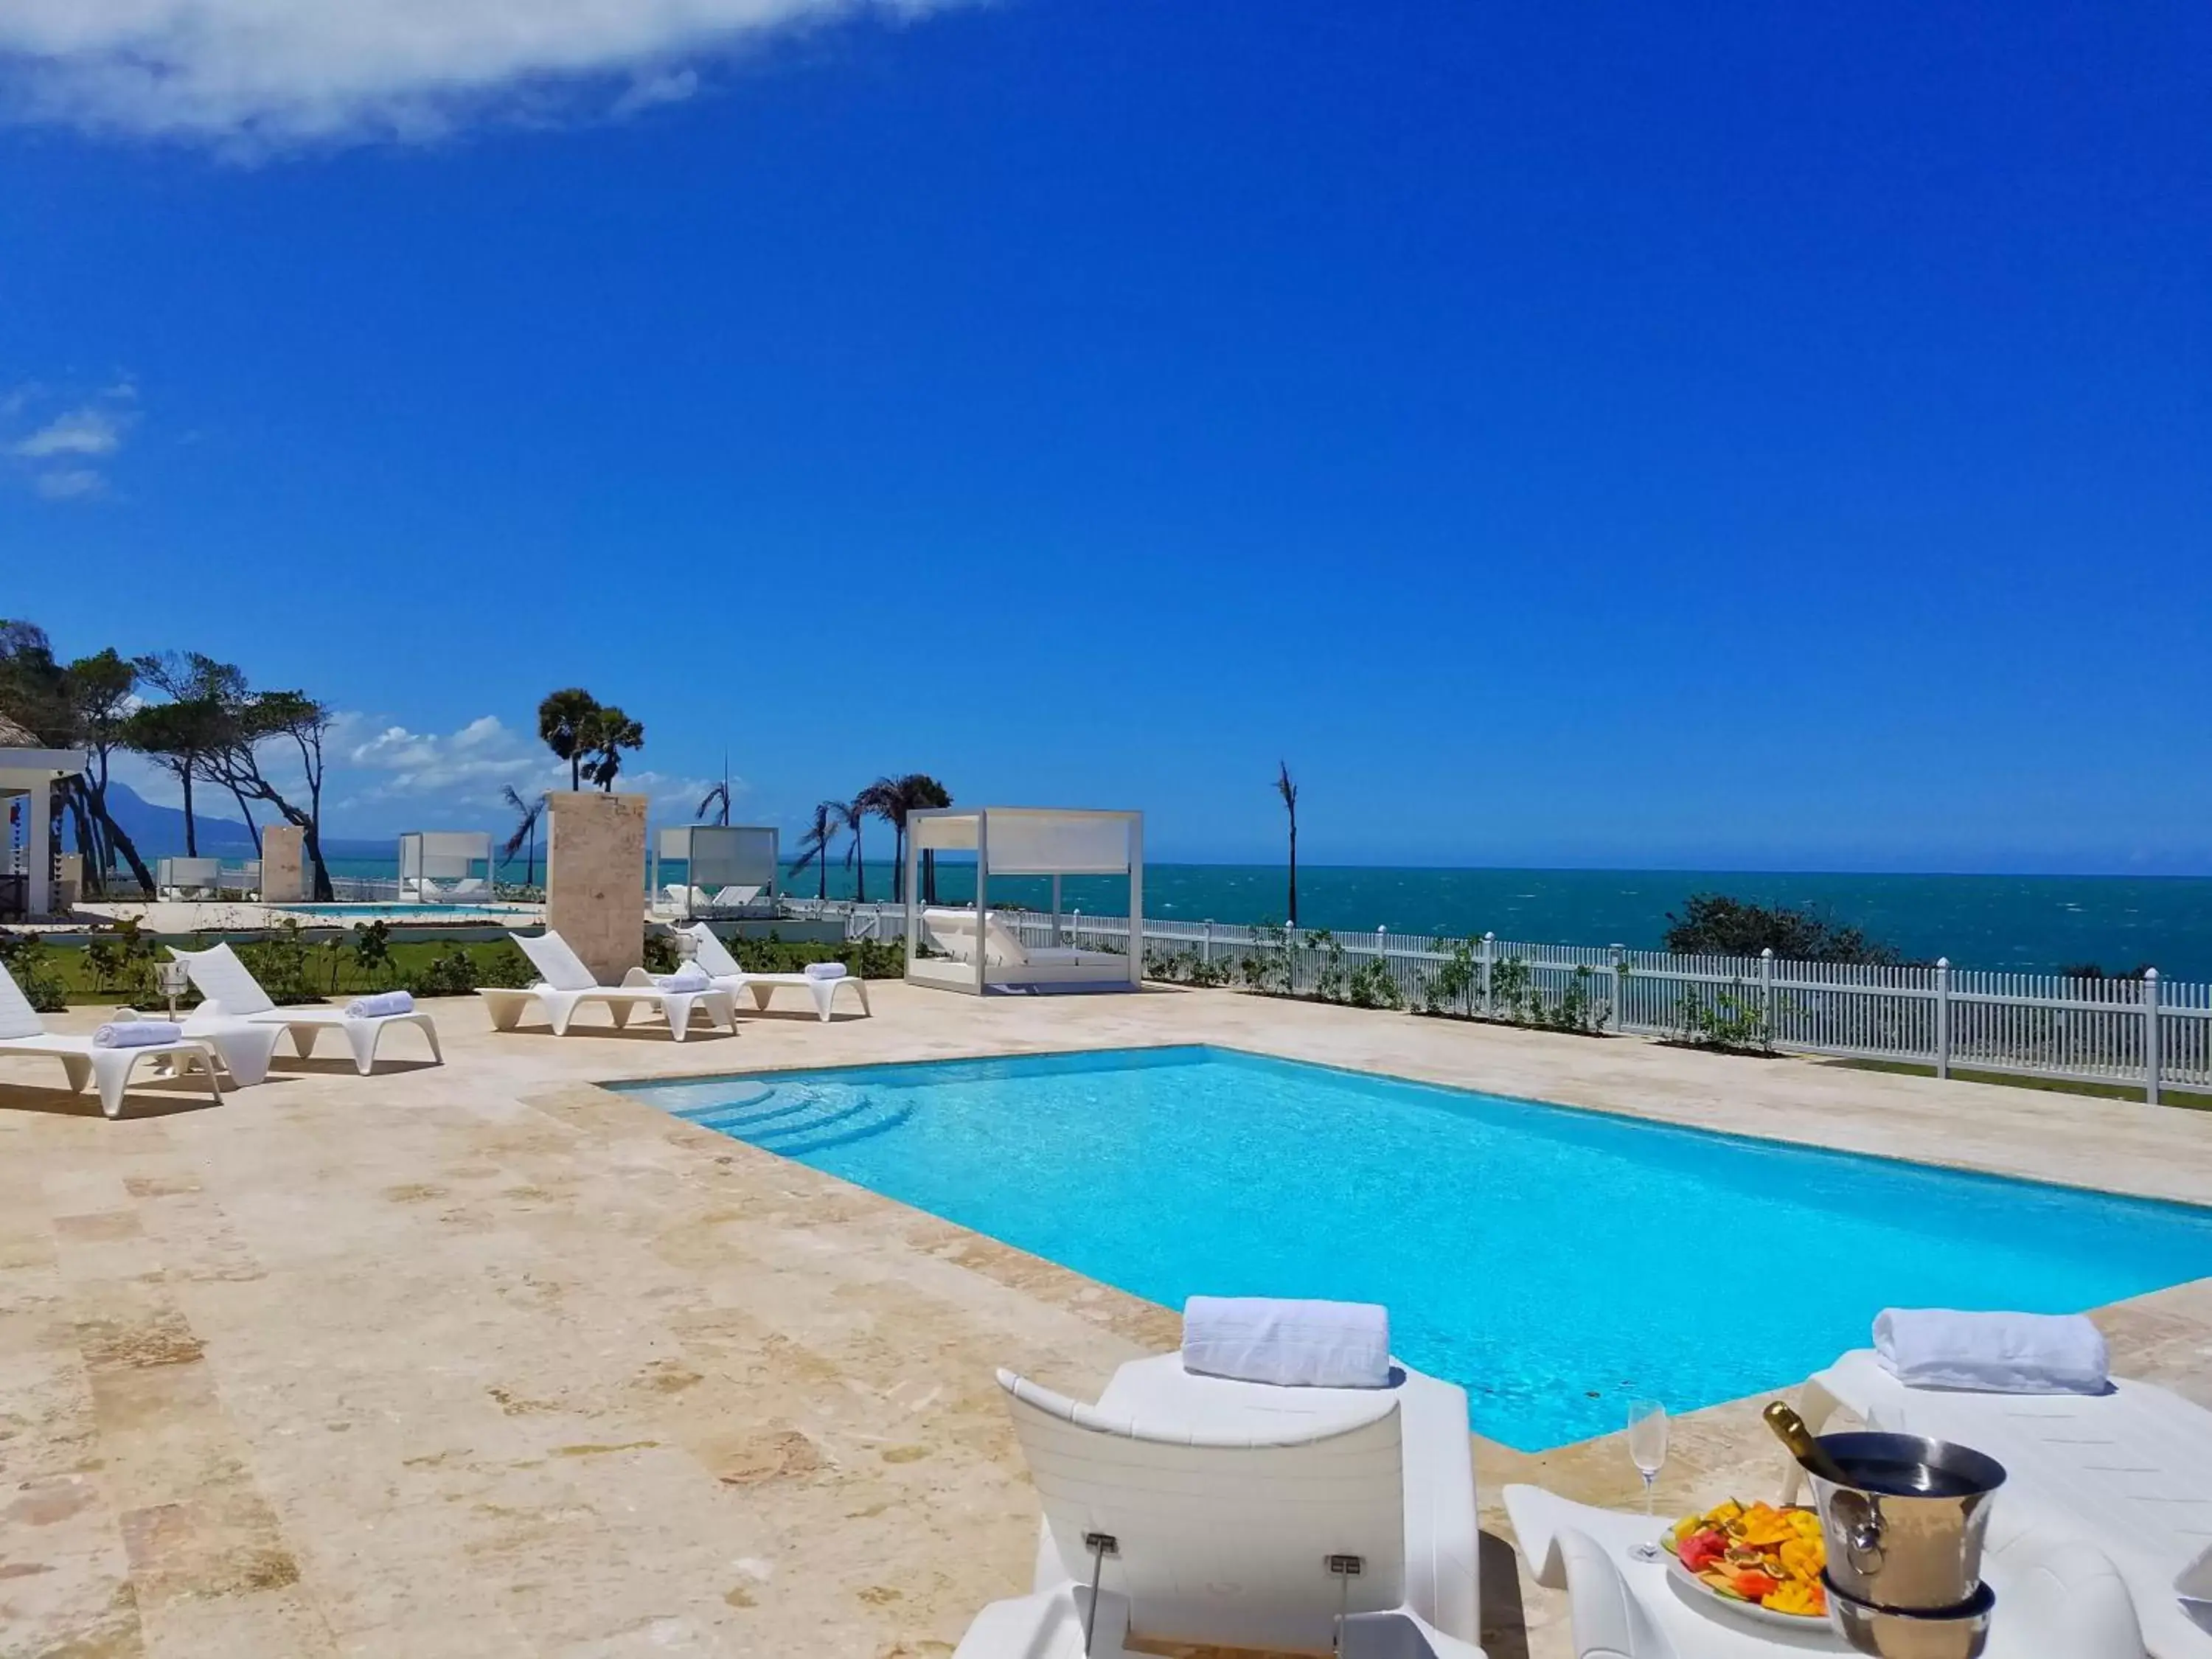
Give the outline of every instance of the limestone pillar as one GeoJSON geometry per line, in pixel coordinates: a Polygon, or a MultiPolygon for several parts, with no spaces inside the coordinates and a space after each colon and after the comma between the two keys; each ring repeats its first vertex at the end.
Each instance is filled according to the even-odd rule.
{"type": "Polygon", "coordinates": [[[273,824],[262,830],[259,891],[264,902],[274,904],[303,902],[310,898],[304,849],[304,829],[290,824],[273,824]]]}
{"type": "Polygon", "coordinates": [[[547,921],[604,984],[617,984],[629,969],[641,965],[644,929],[647,797],[581,791],[547,793],[546,874],[547,921]]]}

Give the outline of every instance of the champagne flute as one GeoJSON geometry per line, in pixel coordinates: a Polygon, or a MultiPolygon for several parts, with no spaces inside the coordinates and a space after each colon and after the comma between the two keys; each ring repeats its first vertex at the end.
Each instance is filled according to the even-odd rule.
{"type": "MultiPolygon", "coordinates": [[[[1668,1450],[1668,1419],[1664,1405],[1656,1400],[1639,1399],[1630,1401],[1627,1414],[1627,1436],[1630,1457],[1644,1480],[1646,1519],[1654,1519],[1654,1485],[1665,1462],[1668,1450]]],[[[1635,1547],[1631,1554],[1638,1561],[1653,1562],[1662,1559],[1663,1553],[1656,1541],[1648,1540],[1635,1547]]]]}

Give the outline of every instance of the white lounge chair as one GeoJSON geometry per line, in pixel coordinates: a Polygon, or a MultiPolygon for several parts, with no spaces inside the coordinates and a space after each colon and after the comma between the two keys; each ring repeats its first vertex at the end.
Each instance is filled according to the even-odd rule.
{"type": "MultiPolygon", "coordinates": [[[[1629,1553],[1667,1523],[1574,1503],[1534,1486],[1507,1486],[1503,1498],[1522,1560],[1540,1585],[1567,1590],[1577,1659],[1758,1659],[1798,1651],[1837,1653],[1839,1645],[1824,1621],[1802,1634],[1745,1624],[1723,1612],[1706,1612],[1672,1587],[1665,1562],[1643,1563],[1629,1553]]],[[[2124,1584],[2112,1561],[2093,1547],[2043,1531],[2014,1534],[2006,1548],[1985,1555],[1985,1574],[1997,1598],[1985,1659],[2142,1659],[2143,1643],[2124,1584]]],[[[2002,1504],[1991,1510],[1993,1524],[2005,1512],[2002,1504]]]]}
{"type": "Polygon", "coordinates": [[[810,994],[822,1023],[830,1021],[836,990],[849,985],[857,995],[864,1016],[872,1016],[866,983],[857,973],[830,979],[812,979],[802,973],[759,974],[745,971],[708,925],[700,921],[686,930],[698,942],[695,962],[714,979],[717,988],[728,991],[732,996],[750,991],[757,1009],[766,1010],[773,992],[779,988],[803,988],[810,994]]]}
{"type": "Polygon", "coordinates": [[[110,1119],[118,1118],[131,1073],[141,1060],[157,1059],[182,1070],[196,1067],[206,1076],[210,1095],[219,1103],[222,1092],[216,1073],[216,1054],[208,1043],[190,1038],[171,1042],[109,1048],[99,1048],[90,1036],[49,1033],[13,976],[0,965],[0,1055],[34,1055],[59,1059],[72,1091],[82,1091],[88,1082],[96,1082],[102,1113],[110,1119]]]}
{"type": "Polygon", "coordinates": [[[565,1035],[579,1006],[595,1002],[605,1006],[616,1029],[623,1029],[633,1012],[642,1006],[663,1014],[676,1042],[686,1040],[694,1014],[704,1012],[710,1024],[735,1030],[732,994],[715,988],[702,992],[665,991],[639,973],[642,983],[603,986],[558,933],[548,929],[542,936],[510,935],[540,973],[540,981],[526,988],[479,988],[495,1030],[514,1030],[532,1002],[543,1007],[556,1035],[565,1035]]]}
{"type": "MultiPolygon", "coordinates": [[[[1091,979],[1126,978],[1128,964],[1126,955],[1060,946],[1030,946],[1024,944],[994,910],[984,915],[983,941],[987,966],[1003,968],[1024,982],[1081,981],[1091,979]]],[[[923,923],[936,947],[961,962],[974,963],[977,948],[975,911],[933,907],[922,912],[923,923]]]]}
{"type": "MultiPolygon", "coordinates": [[[[2190,1620],[2172,1588],[2179,1573],[2212,1545],[2212,1412],[2150,1383],[2119,1379],[2102,1395],[1998,1394],[1906,1387],[1882,1366],[1873,1350],[1856,1350],[1808,1381],[1799,1410],[1817,1433],[1843,1408],[1872,1428],[1948,1440],[1984,1450],[2004,1466],[2008,1475],[1999,1510],[2030,1511],[2039,1526],[2091,1541],[2111,1557],[2132,1594],[2145,1643],[2157,1659],[2212,1655],[2212,1633],[2190,1620]]],[[[1785,1492],[1796,1493],[1800,1473],[1791,1462],[1785,1492]]]]}
{"type": "Polygon", "coordinates": [[[182,963],[204,1000],[185,1023],[187,1035],[217,1035],[223,1021],[238,1021],[280,1027],[289,1034],[296,1055],[309,1059],[322,1033],[336,1030],[344,1036],[359,1074],[370,1074],[383,1034],[396,1026],[412,1026],[424,1033],[434,1063],[442,1063],[442,1055],[433,1018],[422,1011],[362,1018],[349,1017],[343,1008],[326,1006],[278,1007],[227,943],[198,952],[170,947],[172,955],[182,963]]]}
{"type": "Polygon", "coordinates": [[[985,1607],[960,1644],[955,1659],[1060,1659],[1127,1654],[1128,1642],[1328,1653],[1340,1632],[1349,1659],[1480,1659],[1474,1492],[1465,1395],[1454,1386],[1396,1366],[1388,1389],[1273,1387],[1188,1373],[1171,1353],[1121,1366],[1095,1408],[1067,1400],[1004,1370],[999,1376],[1046,1514],[1032,1594],[985,1607]]]}

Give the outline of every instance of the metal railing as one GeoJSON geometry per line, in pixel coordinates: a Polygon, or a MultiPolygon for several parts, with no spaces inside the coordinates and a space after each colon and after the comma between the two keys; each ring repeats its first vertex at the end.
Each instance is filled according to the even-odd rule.
{"type": "MultiPolygon", "coordinates": [[[[2153,969],[2138,978],[2084,978],[1927,966],[1850,964],[1710,956],[1499,940],[1492,933],[1462,940],[1147,918],[1143,927],[1148,975],[1341,996],[1362,969],[1370,994],[1387,981],[1386,1004],[1477,1018],[1542,1018],[1574,998],[1582,1027],[1661,1038],[1688,1036],[1692,1007],[1726,1008],[1756,1043],[1783,1050],[1929,1066],[1941,1078],[1962,1069],[2139,1088],[2154,1103],[2166,1088],[2212,1089],[2212,985],[2165,981],[2153,969]]],[[[1024,945],[1127,950],[1127,918],[1068,912],[1058,922],[1039,912],[1006,910],[997,915],[1024,945]]],[[[903,907],[785,897],[783,913],[799,919],[844,921],[848,939],[902,940],[903,907]]]]}

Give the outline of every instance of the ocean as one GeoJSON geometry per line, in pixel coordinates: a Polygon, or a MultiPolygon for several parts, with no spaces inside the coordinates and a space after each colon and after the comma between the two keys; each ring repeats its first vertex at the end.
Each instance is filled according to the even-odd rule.
{"type": "MultiPolygon", "coordinates": [[[[1309,927],[1476,937],[1486,930],[1513,941],[1660,948],[1669,916],[1693,892],[1718,892],[1762,902],[1809,906],[1917,961],[1948,957],[1954,966],[2041,972],[2091,962],[2111,972],[2151,965],[2169,979],[2212,980],[2212,878],[1307,866],[1299,872],[1299,923],[1309,927]]],[[[1286,873],[1281,866],[1158,864],[1146,868],[1146,910],[1157,917],[1242,923],[1284,920],[1286,873]]],[[[1063,907],[1121,915],[1127,908],[1127,881],[1085,877],[1064,883],[1063,907]]],[[[994,896],[1042,908],[1049,900],[1043,881],[994,880],[994,896]]],[[[939,898],[957,903],[973,892],[969,870],[948,864],[939,868],[939,898]]],[[[391,860],[333,860],[333,874],[391,877],[391,860]]],[[[891,866],[870,861],[865,877],[869,898],[890,897],[891,866]]],[[[811,869],[785,884],[793,895],[814,896],[818,884],[811,869]]],[[[830,896],[852,896],[852,872],[830,872],[830,896]]],[[[501,876],[520,879],[520,864],[501,876]]]]}

